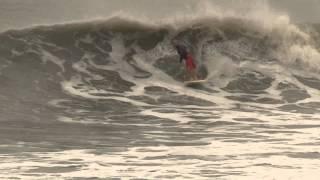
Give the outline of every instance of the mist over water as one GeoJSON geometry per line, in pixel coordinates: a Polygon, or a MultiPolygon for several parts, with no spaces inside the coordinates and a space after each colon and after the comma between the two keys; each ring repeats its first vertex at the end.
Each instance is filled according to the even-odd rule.
{"type": "Polygon", "coordinates": [[[312,0],[306,0],[302,1],[298,0],[234,0],[230,1],[218,0],[177,0],[173,1],[167,0],[158,1],[140,0],[136,0],[134,4],[129,0],[93,0],[89,1],[85,0],[70,0],[66,1],[62,0],[58,1],[52,0],[0,0],[0,31],[25,27],[29,27],[35,25],[48,24],[46,25],[76,21],[86,21],[99,18],[106,18],[115,13],[124,12],[133,15],[137,18],[147,17],[156,20],[167,18],[171,18],[176,14],[184,14],[189,15],[195,13],[195,8],[200,4],[207,3],[214,4],[209,7],[221,7],[225,10],[239,10],[238,13],[248,12],[248,7],[254,7],[256,10],[266,6],[265,4],[275,10],[286,13],[290,16],[293,22],[306,23],[319,23],[319,18],[318,13],[320,9],[320,2],[312,0]]]}
{"type": "MultiPolygon", "coordinates": [[[[296,24],[289,13],[273,7],[275,2],[253,1],[249,3],[210,1],[153,1],[137,1],[137,5],[129,6],[129,1],[106,3],[102,1],[68,1],[64,6],[52,1],[15,1],[15,8],[19,11],[13,18],[29,13],[38,15],[29,17],[25,22],[5,20],[0,29],[10,29],[0,34],[0,98],[1,102],[0,115],[0,179],[190,179],[317,179],[320,153],[319,142],[320,80],[318,76],[320,68],[319,39],[320,26],[316,24],[296,24]],[[171,43],[174,40],[186,45],[196,60],[198,75],[207,79],[206,83],[188,87],[183,83],[187,78],[185,69],[171,43]],[[36,6],[44,12],[52,5],[64,8],[59,15],[56,10],[48,11],[50,15],[41,17],[42,12],[19,12],[36,6]],[[155,11],[152,17],[140,12],[139,8],[155,11]],[[100,13],[108,7],[111,12],[100,13]],[[75,4],[71,12],[67,10],[75,4]],[[39,27],[33,24],[46,24],[39,27]]],[[[13,2],[3,0],[1,8],[8,12],[13,2]]]]}

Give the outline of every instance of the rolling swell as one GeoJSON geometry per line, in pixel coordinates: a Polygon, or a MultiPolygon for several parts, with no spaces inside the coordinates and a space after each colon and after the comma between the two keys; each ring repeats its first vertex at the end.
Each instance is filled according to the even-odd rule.
{"type": "MultiPolygon", "coordinates": [[[[301,57],[301,51],[295,54],[289,51],[293,47],[303,47],[310,41],[310,37],[297,30],[292,30],[289,35],[282,34],[281,30],[288,31],[285,27],[261,28],[258,23],[247,19],[228,18],[221,19],[213,18],[207,18],[191,20],[188,25],[175,28],[169,25],[151,25],[122,18],[115,17],[108,20],[49,26],[42,26],[21,30],[14,30],[2,33],[0,38],[3,43],[0,50],[3,66],[9,72],[15,77],[21,77],[20,72],[26,72],[30,78],[23,82],[34,81],[43,76],[52,80],[52,83],[59,83],[79,75],[83,79],[101,75],[102,79],[92,79],[86,82],[98,88],[107,88],[111,91],[122,92],[129,90],[133,83],[123,81],[117,72],[110,72],[116,69],[102,70],[97,66],[108,66],[114,64],[124,64],[122,68],[131,68],[123,71],[137,78],[149,78],[153,73],[139,66],[134,58],[135,55],[153,54],[147,62],[160,69],[176,80],[182,81],[184,72],[176,59],[170,41],[177,40],[189,45],[200,66],[199,72],[201,77],[207,77],[211,70],[207,67],[206,61],[214,61],[212,57],[219,58],[221,57],[231,59],[232,63],[239,64],[249,61],[260,63],[276,62],[284,66],[297,66],[304,71],[310,69],[317,71],[318,66],[312,66],[313,62],[308,62],[307,57],[301,57]],[[113,44],[114,40],[122,43],[120,59],[113,59],[110,55],[114,49],[113,44]],[[110,80],[121,81],[120,83],[113,84],[110,80]],[[111,87],[102,87],[106,84],[112,84],[111,87]]],[[[240,84],[249,84],[243,78],[250,82],[253,72],[238,72],[240,84]]],[[[234,81],[224,87],[230,91],[234,89],[243,89],[234,81]]],[[[262,86],[269,87],[272,81],[264,81],[262,86]]],[[[247,92],[252,93],[258,85],[254,84],[247,92]]],[[[246,69],[240,67],[240,71],[246,71],[246,69]]],[[[12,87],[19,90],[19,87],[12,87]]]]}
{"type": "MultiPolygon", "coordinates": [[[[140,66],[135,57],[142,57],[143,61],[164,72],[172,78],[178,81],[184,81],[184,70],[178,61],[170,42],[176,40],[189,45],[200,66],[199,71],[201,77],[210,77],[211,71],[222,68],[217,77],[212,78],[215,84],[218,78],[228,77],[228,71],[233,71],[232,75],[222,89],[231,93],[239,93],[255,94],[267,94],[264,90],[269,89],[275,78],[263,72],[259,72],[253,67],[241,66],[247,62],[257,63],[257,66],[280,64],[280,66],[291,66],[302,65],[298,68],[308,72],[310,62],[298,56],[292,58],[289,51],[290,47],[303,46],[310,41],[302,31],[286,27],[261,28],[255,21],[235,18],[204,18],[190,20],[189,24],[176,27],[169,25],[153,25],[118,17],[114,17],[109,20],[47,26],[42,26],[19,30],[8,31],[0,35],[1,46],[0,50],[2,67],[1,76],[3,86],[1,94],[12,101],[21,99],[28,102],[42,104],[56,98],[70,97],[62,85],[67,82],[72,82],[72,88],[81,91],[87,91],[91,95],[96,97],[110,95],[122,96],[123,93],[131,91],[135,84],[132,78],[147,79],[155,75],[151,69],[140,66]],[[217,59],[229,60],[238,67],[229,70],[224,67],[215,67],[217,59]],[[283,34],[280,30],[287,31],[291,30],[289,35],[283,34]],[[290,60],[285,60],[281,58],[290,58],[290,60]],[[100,90],[106,91],[100,94],[100,90]]],[[[292,96],[298,95],[297,100],[310,97],[302,88],[297,86],[292,90],[282,91],[282,99],[271,100],[271,102],[294,102],[292,96]]],[[[314,80],[311,85],[306,78],[293,74],[293,78],[312,88],[318,85],[314,80]]],[[[228,99],[255,102],[252,98],[233,95],[228,95],[228,99]]],[[[206,87],[205,91],[214,92],[206,87]]],[[[26,114],[32,114],[29,110],[26,114]]],[[[279,86],[278,90],[284,89],[279,86]]],[[[290,82],[281,82],[287,84],[290,82]]]]}
{"type": "MultiPolygon", "coordinates": [[[[153,77],[160,78],[158,73],[152,72],[160,70],[176,81],[183,81],[185,72],[182,66],[178,62],[178,58],[171,45],[171,40],[177,40],[188,45],[198,61],[199,67],[199,76],[209,78],[215,85],[221,79],[227,78],[227,82],[219,89],[230,93],[226,98],[232,100],[249,102],[274,103],[296,102],[311,96],[299,85],[285,85],[293,82],[281,82],[276,89],[281,92],[279,99],[270,99],[266,90],[272,87],[272,83],[278,78],[268,72],[267,66],[289,66],[293,68],[300,64],[299,69],[305,72],[311,69],[317,72],[317,66],[312,66],[313,62],[289,51],[293,47],[310,48],[314,45],[310,39],[316,41],[316,39],[289,24],[285,26],[266,28],[261,27],[254,21],[246,19],[228,18],[221,19],[215,18],[203,18],[190,20],[189,25],[174,26],[166,24],[158,25],[153,25],[118,17],[114,17],[109,20],[47,26],[41,26],[20,30],[13,30],[2,33],[0,39],[2,43],[0,47],[1,63],[1,82],[3,86],[1,94],[7,104],[5,109],[10,108],[23,110],[22,114],[34,115],[35,109],[42,109],[39,104],[45,104],[51,100],[76,96],[89,97],[98,99],[104,96],[113,96],[122,97],[127,92],[131,92],[136,85],[135,79],[149,79],[153,77]],[[230,62],[231,66],[226,68],[224,64],[219,68],[222,61],[230,62]],[[17,102],[21,101],[33,104],[31,107],[17,102]],[[245,93],[251,96],[236,95],[237,93],[245,93]],[[256,94],[265,94],[265,97],[257,97],[256,94]],[[289,34],[284,34],[280,31],[290,31],[289,34]],[[212,71],[216,72],[212,76],[212,71]]],[[[309,83],[310,78],[291,73],[290,78],[297,80],[305,86],[318,89],[318,79],[309,83]]],[[[142,99],[143,103],[150,102],[144,95],[130,95],[132,100],[142,99]]],[[[202,88],[203,91],[211,93],[217,92],[215,88],[210,87],[202,88]]],[[[155,84],[149,86],[158,88],[155,84]]],[[[47,112],[51,108],[44,108],[47,112]]],[[[8,118],[14,117],[8,114],[8,118]]],[[[273,72],[278,74],[283,72],[273,72]]]]}

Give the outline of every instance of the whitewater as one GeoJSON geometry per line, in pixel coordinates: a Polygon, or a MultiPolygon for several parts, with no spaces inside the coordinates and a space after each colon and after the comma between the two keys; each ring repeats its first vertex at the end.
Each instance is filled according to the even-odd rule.
{"type": "Polygon", "coordinates": [[[206,4],[197,12],[175,16],[156,21],[119,12],[109,17],[93,20],[33,26],[21,29],[11,29],[0,33],[0,107],[0,179],[136,179],[318,179],[320,163],[320,91],[320,26],[316,24],[294,24],[289,16],[266,7],[253,8],[241,13],[206,4]],[[187,88],[183,82],[186,78],[184,65],[179,63],[179,58],[171,42],[178,41],[189,46],[197,62],[199,76],[207,79],[207,83],[187,88]]]}

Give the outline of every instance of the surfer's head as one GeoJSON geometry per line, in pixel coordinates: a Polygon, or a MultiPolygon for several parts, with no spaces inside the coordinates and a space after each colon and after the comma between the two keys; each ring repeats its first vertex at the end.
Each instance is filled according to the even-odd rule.
{"type": "Polygon", "coordinates": [[[179,45],[179,41],[175,39],[173,39],[172,41],[171,39],[171,44],[175,47],[177,47],[179,45]]]}

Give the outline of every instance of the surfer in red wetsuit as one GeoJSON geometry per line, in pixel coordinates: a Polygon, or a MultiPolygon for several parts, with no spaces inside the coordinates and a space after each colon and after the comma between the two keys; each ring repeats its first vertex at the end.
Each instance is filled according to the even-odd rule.
{"type": "Polygon", "coordinates": [[[180,64],[184,59],[185,61],[186,68],[188,73],[191,78],[191,80],[197,80],[196,68],[196,64],[195,64],[193,56],[188,52],[186,47],[183,45],[179,44],[175,44],[175,47],[180,57],[180,64]]]}

